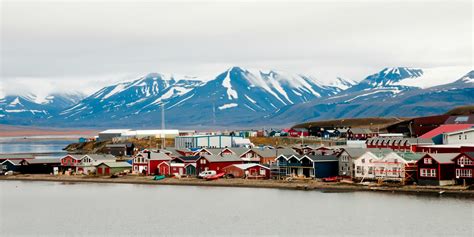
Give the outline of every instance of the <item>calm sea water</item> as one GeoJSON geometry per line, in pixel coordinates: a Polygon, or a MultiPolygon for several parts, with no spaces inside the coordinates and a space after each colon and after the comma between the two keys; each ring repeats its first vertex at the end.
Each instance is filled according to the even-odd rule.
{"type": "Polygon", "coordinates": [[[11,138],[0,138],[0,153],[53,153],[49,156],[59,156],[67,152],[61,150],[69,144],[77,141],[77,139],[63,139],[59,140],[52,138],[43,138],[40,140],[33,139],[11,138]]]}
{"type": "Polygon", "coordinates": [[[184,236],[261,236],[265,235],[284,236],[474,236],[474,201],[469,199],[461,199],[359,192],[349,193],[324,193],[316,191],[304,191],[238,188],[180,186],[165,186],[122,184],[74,184],[46,182],[0,181],[0,236],[32,235],[55,236],[184,236]]]}

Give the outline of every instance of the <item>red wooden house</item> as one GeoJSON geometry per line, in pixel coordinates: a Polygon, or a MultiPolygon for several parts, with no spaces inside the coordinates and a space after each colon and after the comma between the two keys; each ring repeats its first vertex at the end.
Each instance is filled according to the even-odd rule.
{"type": "Polygon", "coordinates": [[[223,168],[223,170],[227,175],[231,175],[236,178],[262,179],[269,179],[270,177],[271,172],[269,168],[265,166],[259,164],[255,164],[250,163],[246,164],[236,164],[228,166],[223,168]]]}
{"type": "Polygon", "coordinates": [[[455,178],[457,183],[460,184],[473,184],[474,182],[474,152],[466,152],[460,154],[453,159],[451,160],[454,162],[455,166],[455,178]]]}
{"type": "Polygon", "coordinates": [[[76,164],[77,166],[81,159],[81,157],[70,154],[68,154],[61,158],[60,157],[61,169],[62,170],[66,170],[70,168],[74,168],[75,171],[76,164]]]}
{"type": "Polygon", "coordinates": [[[418,177],[418,184],[423,185],[449,185],[454,184],[455,172],[455,165],[453,160],[459,153],[434,153],[432,154],[426,154],[417,161],[418,177]]]}
{"type": "Polygon", "coordinates": [[[171,174],[170,169],[170,165],[171,157],[170,157],[164,153],[154,152],[152,152],[148,154],[150,154],[150,158],[148,159],[148,163],[147,174],[150,175],[169,175],[171,174]]]}
{"type": "Polygon", "coordinates": [[[202,155],[196,162],[196,171],[198,174],[203,171],[209,170],[213,170],[217,172],[218,173],[222,171],[222,169],[230,165],[237,164],[242,164],[243,160],[237,156],[233,155],[226,155],[222,156],[216,155],[202,155]]]}

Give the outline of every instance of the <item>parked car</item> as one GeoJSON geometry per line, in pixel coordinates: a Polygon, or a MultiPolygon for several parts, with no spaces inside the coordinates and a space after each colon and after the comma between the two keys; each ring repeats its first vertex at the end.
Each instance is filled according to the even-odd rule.
{"type": "Polygon", "coordinates": [[[199,173],[198,177],[201,178],[205,178],[211,176],[216,175],[216,171],[212,170],[207,170],[209,171],[203,171],[200,173],[199,173]]]}

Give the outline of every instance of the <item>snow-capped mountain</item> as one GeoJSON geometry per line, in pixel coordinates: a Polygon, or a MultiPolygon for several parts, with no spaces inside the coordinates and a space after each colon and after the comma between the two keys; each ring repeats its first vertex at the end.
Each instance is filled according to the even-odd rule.
{"type": "Polygon", "coordinates": [[[99,118],[104,119],[119,118],[123,116],[130,116],[134,114],[138,114],[144,110],[159,110],[161,103],[183,95],[187,93],[196,87],[204,84],[204,82],[188,77],[176,77],[172,75],[166,75],[158,73],[151,73],[143,77],[133,81],[121,83],[103,88],[90,96],[81,101],[77,104],[59,113],[64,119],[73,120],[99,118]]]}
{"type": "Polygon", "coordinates": [[[233,120],[244,120],[248,121],[276,111],[283,106],[305,102],[320,97],[333,95],[341,90],[337,87],[323,85],[313,78],[308,76],[287,74],[275,71],[252,71],[237,67],[233,67],[218,75],[215,79],[205,82],[200,81],[196,78],[177,78],[157,73],[153,73],[137,80],[106,87],[60,113],[63,120],[80,121],[86,119],[96,119],[110,122],[111,119],[121,122],[130,120],[144,124],[159,123],[162,103],[165,103],[167,118],[177,124],[197,124],[214,123],[219,120],[223,123],[233,120]]]}
{"type": "Polygon", "coordinates": [[[60,111],[77,103],[84,98],[83,94],[76,92],[72,93],[63,93],[65,94],[57,93],[41,97],[33,94],[15,95],[9,95],[0,99],[0,121],[5,122],[13,121],[17,124],[28,124],[38,120],[50,118],[56,115],[60,111]]]}
{"type": "Polygon", "coordinates": [[[353,80],[347,79],[346,79],[338,77],[333,81],[328,84],[328,86],[334,87],[340,90],[339,91],[339,92],[350,88],[359,83],[353,80]]]}
{"type": "Polygon", "coordinates": [[[465,105],[474,103],[474,71],[471,71],[463,76],[462,75],[452,75],[444,79],[452,83],[449,83],[423,89],[417,87],[402,85],[398,84],[409,78],[422,78],[422,71],[416,70],[389,70],[385,69],[380,72],[372,75],[363,80],[361,83],[335,96],[323,98],[322,100],[314,100],[307,103],[286,107],[269,117],[273,120],[284,124],[296,121],[300,122],[322,119],[361,117],[382,116],[415,116],[437,114],[442,113],[456,106],[465,105]],[[393,76],[396,74],[405,76],[393,76]]]}
{"type": "Polygon", "coordinates": [[[310,120],[349,117],[382,116],[412,116],[439,113],[454,106],[474,103],[474,72],[463,73],[450,69],[417,69],[404,67],[386,68],[365,78],[358,83],[351,80],[339,78],[328,84],[321,83],[313,76],[286,73],[274,70],[264,71],[232,67],[220,73],[212,80],[200,80],[200,78],[152,73],[138,79],[105,87],[85,98],[79,96],[54,94],[43,98],[32,95],[18,96],[8,96],[0,100],[0,123],[15,124],[28,124],[52,126],[99,126],[110,127],[126,125],[132,127],[155,127],[161,124],[161,109],[164,104],[167,124],[176,127],[208,128],[218,126],[263,126],[267,124],[288,124],[310,120]]]}

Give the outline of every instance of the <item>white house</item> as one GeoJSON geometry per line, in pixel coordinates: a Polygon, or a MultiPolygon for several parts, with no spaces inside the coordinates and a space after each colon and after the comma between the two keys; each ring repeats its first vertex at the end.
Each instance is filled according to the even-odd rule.
{"type": "Polygon", "coordinates": [[[443,144],[474,144],[474,128],[470,128],[466,129],[453,132],[445,133],[443,135],[443,144]]]}
{"type": "Polygon", "coordinates": [[[422,157],[422,153],[400,152],[390,152],[375,162],[375,175],[376,179],[388,180],[401,181],[407,181],[409,180],[413,181],[416,177],[416,161],[422,157]]]}
{"type": "Polygon", "coordinates": [[[375,169],[377,162],[380,162],[381,158],[380,158],[373,153],[369,151],[368,151],[364,153],[364,154],[353,160],[354,170],[354,177],[352,177],[356,179],[363,180],[361,179],[373,180],[376,178],[375,173],[375,169]]]}
{"type": "Polygon", "coordinates": [[[114,162],[116,161],[116,157],[112,155],[108,154],[86,154],[80,158],[78,163],[76,166],[76,173],[81,173],[86,174],[95,173],[96,171],[96,166],[103,162],[114,162]]]}

